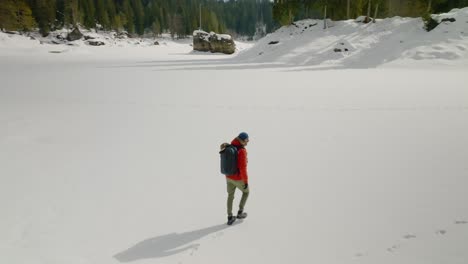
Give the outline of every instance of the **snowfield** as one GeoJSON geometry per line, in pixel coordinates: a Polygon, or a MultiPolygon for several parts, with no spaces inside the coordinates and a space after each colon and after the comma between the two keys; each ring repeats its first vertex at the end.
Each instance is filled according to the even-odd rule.
{"type": "MultiPolygon", "coordinates": [[[[393,18],[370,25],[355,24],[351,21],[337,22],[325,32],[317,25],[312,31],[290,35],[311,21],[296,22],[299,27],[282,28],[256,43],[237,43],[239,51],[234,56],[193,52],[188,41],[162,40],[159,46],[123,42],[99,47],[41,44],[24,36],[0,34],[0,263],[25,264],[84,264],[153,263],[175,264],[240,263],[403,264],[466,264],[468,260],[468,98],[468,37],[458,32],[468,32],[467,8],[445,14],[458,20],[425,34],[418,19],[393,18]],[[249,171],[251,194],[247,203],[248,219],[226,227],[226,189],[224,177],[219,173],[219,144],[232,140],[241,130],[249,133],[249,171]],[[338,46],[350,47],[346,53],[333,51],[338,46]]],[[[241,193],[236,193],[236,205],[241,193]]]]}
{"type": "Polygon", "coordinates": [[[260,40],[258,45],[239,56],[243,61],[270,63],[286,65],[291,67],[339,69],[344,68],[367,68],[401,66],[411,67],[428,66],[427,60],[449,66],[459,66],[468,64],[468,7],[440,15],[433,15],[436,20],[441,21],[445,18],[454,18],[455,22],[443,22],[431,32],[426,32],[423,28],[422,18],[404,18],[396,17],[384,19],[378,19],[376,23],[363,24],[357,23],[353,20],[329,22],[327,30],[323,30],[323,21],[313,20],[305,20],[296,22],[294,26],[284,27],[260,40]]]}

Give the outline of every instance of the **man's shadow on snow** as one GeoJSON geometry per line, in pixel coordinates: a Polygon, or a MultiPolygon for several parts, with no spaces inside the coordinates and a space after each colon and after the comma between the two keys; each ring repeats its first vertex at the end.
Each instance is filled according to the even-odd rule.
{"type": "Polygon", "coordinates": [[[150,238],[138,243],[130,248],[113,256],[116,259],[121,262],[129,262],[142,259],[159,258],[177,254],[192,248],[196,248],[199,244],[190,244],[193,242],[208,235],[222,230],[228,227],[226,224],[222,224],[214,226],[184,233],[173,233],[156,237],[150,238]]]}

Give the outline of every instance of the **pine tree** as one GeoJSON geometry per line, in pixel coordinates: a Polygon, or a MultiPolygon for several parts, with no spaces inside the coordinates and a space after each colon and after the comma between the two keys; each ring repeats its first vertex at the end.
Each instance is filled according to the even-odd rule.
{"type": "Polygon", "coordinates": [[[26,31],[31,29],[35,25],[35,21],[32,15],[32,10],[26,2],[22,0],[3,0],[4,1],[0,6],[0,29],[26,31]]]}
{"type": "Polygon", "coordinates": [[[136,33],[139,35],[143,35],[144,33],[144,11],[143,6],[141,0],[132,0],[131,2],[134,16],[133,17],[134,21],[133,22],[135,26],[136,33]]]}
{"type": "Polygon", "coordinates": [[[156,19],[153,23],[151,27],[151,32],[152,30],[153,35],[155,38],[161,34],[161,27],[159,21],[156,19]]]}
{"type": "Polygon", "coordinates": [[[83,25],[88,28],[95,28],[96,25],[95,10],[94,0],[80,0],[81,8],[80,6],[81,11],[79,12],[83,14],[83,25]]]}
{"type": "Polygon", "coordinates": [[[111,25],[111,24],[108,12],[107,11],[106,2],[108,1],[104,0],[95,0],[96,2],[96,18],[97,22],[101,25],[103,29],[108,30],[110,29],[111,25]]]}
{"type": "Polygon", "coordinates": [[[273,10],[273,15],[274,19],[280,23],[282,25],[286,25],[291,24],[294,20],[295,17],[299,11],[302,3],[298,0],[276,0],[274,1],[273,10]]]}
{"type": "Polygon", "coordinates": [[[54,29],[54,24],[56,16],[56,0],[32,0],[32,9],[33,15],[38,25],[40,33],[44,36],[47,36],[52,29],[54,29]]]}
{"type": "Polygon", "coordinates": [[[128,33],[131,34],[135,33],[134,15],[132,7],[130,3],[130,0],[124,0],[123,3],[122,10],[124,17],[124,19],[125,23],[123,24],[128,33]]]}
{"type": "Polygon", "coordinates": [[[105,5],[105,8],[109,18],[109,28],[112,29],[117,30],[118,27],[116,23],[117,12],[115,2],[114,0],[106,0],[104,1],[105,5]]]}
{"type": "Polygon", "coordinates": [[[119,14],[115,16],[114,20],[114,24],[113,28],[118,32],[120,32],[124,30],[124,25],[126,25],[126,19],[124,14],[123,13],[119,13],[119,14]]]}
{"type": "Polygon", "coordinates": [[[67,28],[71,27],[70,26],[74,27],[79,21],[79,1],[77,0],[57,0],[57,7],[58,11],[57,12],[62,15],[62,25],[67,28]]]}

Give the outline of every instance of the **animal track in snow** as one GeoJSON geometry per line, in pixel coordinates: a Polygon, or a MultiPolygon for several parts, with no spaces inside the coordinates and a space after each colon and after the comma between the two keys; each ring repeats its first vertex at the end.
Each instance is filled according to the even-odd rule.
{"type": "MultiPolygon", "coordinates": [[[[395,253],[401,248],[403,244],[401,243],[397,243],[392,246],[387,248],[386,251],[390,253],[395,253]]],[[[447,230],[445,229],[437,229],[434,233],[439,236],[443,236],[447,234],[447,230]]],[[[417,237],[416,235],[412,234],[407,234],[402,237],[402,238],[406,240],[416,239],[417,237]]],[[[468,220],[457,220],[453,222],[456,225],[464,225],[468,224],[468,220]]],[[[366,252],[366,254],[359,252],[353,256],[359,258],[364,257],[368,255],[366,252]]]]}
{"type": "Polygon", "coordinates": [[[411,234],[408,234],[403,237],[403,238],[407,239],[411,239],[416,238],[416,236],[411,234]]]}
{"type": "Polygon", "coordinates": [[[367,253],[363,253],[359,252],[360,253],[356,253],[355,256],[356,257],[358,258],[363,257],[367,255],[367,253]]]}
{"type": "Polygon", "coordinates": [[[393,253],[402,246],[398,245],[393,245],[392,247],[388,248],[387,247],[387,251],[393,253]]]}
{"type": "MultiPolygon", "coordinates": [[[[400,244],[396,244],[391,247],[387,248],[387,251],[391,253],[395,253],[402,245],[400,244]]],[[[447,230],[443,229],[439,229],[435,231],[436,236],[437,235],[442,236],[447,234],[447,230]]],[[[408,234],[403,236],[404,239],[408,240],[417,238],[416,235],[412,234],[408,234]]],[[[468,224],[468,221],[464,220],[458,220],[454,222],[457,225],[463,225],[468,224]]]]}
{"type": "Polygon", "coordinates": [[[193,256],[195,252],[199,249],[200,244],[196,244],[194,245],[193,246],[191,250],[190,255],[191,256],[193,256]]]}
{"type": "MultiPolygon", "coordinates": [[[[402,245],[400,244],[396,244],[392,246],[388,248],[387,247],[387,251],[391,253],[395,253],[399,248],[401,248],[402,245]]],[[[402,237],[402,238],[406,240],[408,240],[416,238],[416,235],[412,234],[407,234],[402,237]]]]}

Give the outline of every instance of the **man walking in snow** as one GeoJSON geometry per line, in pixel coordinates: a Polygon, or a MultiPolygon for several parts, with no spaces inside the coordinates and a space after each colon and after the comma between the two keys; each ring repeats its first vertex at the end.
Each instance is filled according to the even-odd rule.
{"type": "Polygon", "coordinates": [[[237,173],[230,175],[226,175],[228,197],[227,199],[227,203],[228,225],[231,225],[236,219],[242,219],[247,217],[247,214],[244,209],[249,193],[248,179],[247,166],[248,161],[247,156],[247,152],[245,148],[249,141],[249,137],[247,133],[241,132],[233,141],[232,139],[231,145],[235,147],[238,153],[237,160],[237,173]],[[235,192],[236,188],[242,191],[242,195],[237,216],[233,216],[232,210],[234,197],[235,192]]]}

